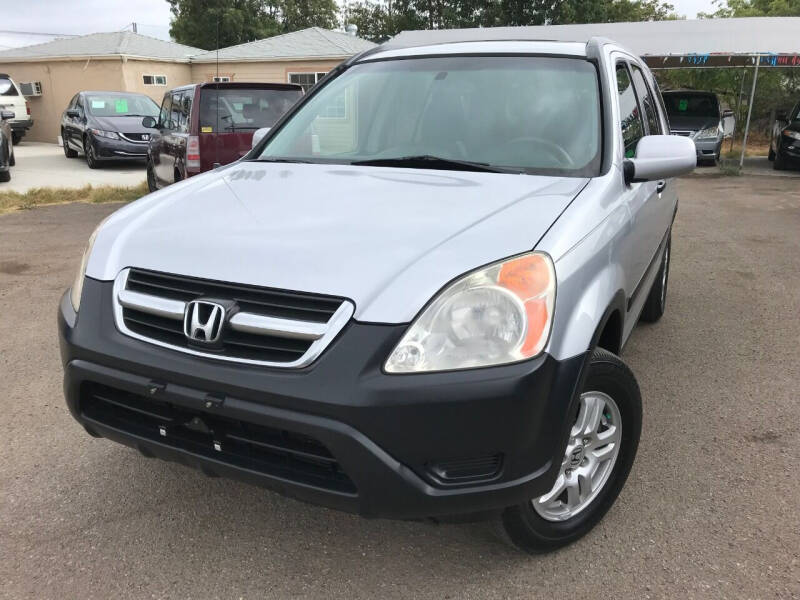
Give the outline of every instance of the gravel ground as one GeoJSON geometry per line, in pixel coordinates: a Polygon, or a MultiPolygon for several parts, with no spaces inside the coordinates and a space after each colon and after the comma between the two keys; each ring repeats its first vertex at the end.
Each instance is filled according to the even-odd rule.
{"type": "Polygon", "coordinates": [[[0,432],[0,596],[11,598],[590,598],[800,598],[800,409],[797,388],[800,372],[800,189],[792,179],[691,177],[680,181],[681,203],[673,237],[673,258],[667,313],[660,323],[636,329],[623,355],[640,380],[645,406],[643,437],[632,473],[616,506],[589,536],[556,554],[526,557],[501,543],[487,524],[440,525],[418,522],[371,521],[299,503],[245,484],[209,478],[181,466],[144,458],[132,450],[88,435],[71,419],[63,403],[55,323],[57,300],[71,280],[89,231],[115,206],[72,204],[0,216],[0,432]]]}

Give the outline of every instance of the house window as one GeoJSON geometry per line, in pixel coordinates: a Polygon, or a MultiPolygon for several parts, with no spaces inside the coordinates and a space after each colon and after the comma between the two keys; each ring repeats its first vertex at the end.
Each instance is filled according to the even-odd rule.
{"type": "Polygon", "coordinates": [[[214,76],[212,80],[216,83],[223,82],[230,82],[231,80],[229,76],[214,76]]]}
{"type": "Polygon", "coordinates": [[[166,75],[143,75],[143,84],[147,86],[167,86],[167,79],[166,75]]]}
{"type": "Polygon", "coordinates": [[[305,93],[327,74],[326,72],[309,72],[307,73],[288,73],[288,82],[301,85],[305,93]]]}

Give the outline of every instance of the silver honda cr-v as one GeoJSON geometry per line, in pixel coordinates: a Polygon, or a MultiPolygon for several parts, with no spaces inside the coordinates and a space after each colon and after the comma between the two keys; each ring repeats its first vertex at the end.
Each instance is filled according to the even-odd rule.
{"type": "Polygon", "coordinates": [[[654,322],[664,313],[677,189],[672,178],[695,167],[693,141],[670,135],[656,83],[640,59],[609,41],[594,39],[586,43],[488,41],[405,48],[382,46],[347,61],[321,81],[238,162],[147,196],[111,215],[92,235],[73,286],[61,299],[59,325],[68,407],[89,433],[133,446],[145,454],[194,466],[208,474],[239,478],[312,502],[373,517],[409,518],[483,515],[501,519],[510,540],[527,551],[549,550],[577,539],[600,521],[621,490],[635,456],[643,416],[636,378],[618,357],[638,319],[654,322]]]}

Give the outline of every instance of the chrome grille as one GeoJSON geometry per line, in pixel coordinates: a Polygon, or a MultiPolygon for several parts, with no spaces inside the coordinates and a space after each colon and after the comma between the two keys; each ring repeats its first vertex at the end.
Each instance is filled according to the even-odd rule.
{"type": "Polygon", "coordinates": [[[340,298],[207,280],[136,269],[126,269],[118,276],[114,286],[115,321],[120,331],[132,337],[184,352],[221,360],[284,367],[302,367],[312,362],[348,322],[354,311],[353,303],[340,298]],[[220,343],[213,347],[200,345],[188,339],[184,333],[184,317],[188,301],[210,298],[234,302],[236,308],[224,322],[220,343]]]}
{"type": "Polygon", "coordinates": [[[137,143],[147,143],[150,138],[150,133],[125,133],[119,132],[119,135],[124,139],[130,142],[137,143]]]}

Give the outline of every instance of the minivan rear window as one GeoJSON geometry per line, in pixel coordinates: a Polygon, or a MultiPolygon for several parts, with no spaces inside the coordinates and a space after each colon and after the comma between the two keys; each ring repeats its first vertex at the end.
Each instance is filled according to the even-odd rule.
{"type": "Polygon", "coordinates": [[[302,90],[246,89],[215,89],[204,88],[201,94],[199,119],[200,133],[247,131],[253,131],[263,127],[271,127],[302,95],[302,90]]]}
{"type": "Polygon", "coordinates": [[[13,83],[8,79],[4,78],[0,78],[0,96],[18,96],[19,93],[13,83]]]}

